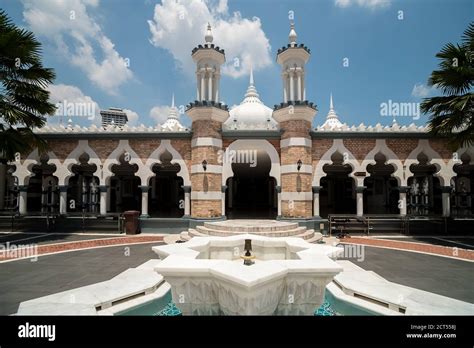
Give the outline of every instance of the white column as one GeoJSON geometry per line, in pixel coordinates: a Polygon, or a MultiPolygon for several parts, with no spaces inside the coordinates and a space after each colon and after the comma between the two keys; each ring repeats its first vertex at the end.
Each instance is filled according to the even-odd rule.
{"type": "Polygon", "coordinates": [[[283,100],[285,104],[288,100],[288,77],[287,73],[285,73],[282,75],[283,83],[283,100]]]}
{"type": "Polygon", "coordinates": [[[190,216],[190,198],[191,186],[183,186],[184,194],[184,217],[186,217],[190,216]]]}
{"type": "Polygon", "coordinates": [[[294,101],[295,100],[294,95],[294,88],[293,73],[291,71],[289,72],[290,76],[289,82],[290,92],[289,99],[290,101],[294,101]]]}
{"type": "Polygon", "coordinates": [[[399,189],[399,200],[398,204],[401,216],[406,216],[407,214],[407,203],[406,194],[409,189],[409,187],[405,186],[401,186],[399,189]]]}
{"type": "Polygon", "coordinates": [[[319,192],[321,188],[320,186],[314,186],[312,187],[313,193],[313,214],[315,217],[319,217],[320,213],[319,193],[319,192]]]}
{"type": "Polygon", "coordinates": [[[6,183],[6,175],[7,165],[4,163],[0,163],[0,210],[3,210],[5,206],[5,201],[6,183]]]}
{"type": "Polygon", "coordinates": [[[303,91],[302,94],[303,92],[302,99],[303,101],[306,100],[306,91],[305,86],[304,75],[302,72],[301,81],[301,87],[303,91]]]}
{"type": "Polygon", "coordinates": [[[110,200],[108,200],[108,196],[110,196],[106,193],[108,192],[108,187],[106,186],[99,186],[100,192],[100,215],[106,215],[107,213],[107,207],[110,203],[110,200]]]}
{"type": "Polygon", "coordinates": [[[357,216],[363,216],[363,192],[365,188],[364,186],[358,186],[360,187],[356,187],[356,191],[357,195],[356,194],[357,208],[357,216]]]}
{"type": "Polygon", "coordinates": [[[302,92],[301,87],[302,89],[301,82],[301,72],[298,71],[297,76],[297,86],[298,100],[301,101],[302,99],[302,92]]]}
{"type": "Polygon", "coordinates": [[[206,99],[205,92],[205,76],[203,71],[201,74],[201,81],[200,98],[201,96],[200,101],[204,101],[206,99]]]}
{"type": "Polygon", "coordinates": [[[61,215],[65,215],[67,212],[67,186],[65,186],[61,185],[60,187],[59,185],[60,195],[60,208],[59,206],[60,213],[61,215]]]}
{"type": "Polygon", "coordinates": [[[140,186],[142,193],[141,218],[142,217],[146,218],[149,217],[148,210],[148,198],[150,186],[144,185],[140,186]]]}
{"type": "Polygon", "coordinates": [[[19,214],[22,215],[26,215],[27,211],[27,186],[19,186],[19,199],[18,197],[19,205],[19,214]]]}
{"type": "Polygon", "coordinates": [[[223,216],[225,216],[226,212],[225,211],[226,192],[227,186],[223,185],[224,186],[221,186],[222,197],[221,208],[222,213],[220,214],[223,216]]]}
{"type": "Polygon", "coordinates": [[[218,103],[219,101],[219,87],[220,75],[216,73],[215,76],[215,102],[218,103]]]}
{"type": "Polygon", "coordinates": [[[276,186],[277,196],[278,201],[277,208],[277,216],[280,217],[281,217],[282,213],[281,202],[281,186],[276,186]]]}
{"type": "Polygon", "coordinates": [[[201,99],[200,93],[201,79],[201,73],[199,72],[197,72],[197,81],[196,94],[197,92],[196,96],[196,100],[200,101],[201,99]]]}
{"type": "Polygon", "coordinates": [[[209,101],[213,101],[214,100],[213,95],[213,75],[212,71],[209,72],[208,81],[208,99],[209,101]]]}
{"type": "Polygon", "coordinates": [[[450,204],[451,206],[450,200],[451,190],[452,190],[451,186],[443,186],[441,187],[442,193],[442,203],[443,217],[448,217],[451,215],[450,208],[450,204]]]}

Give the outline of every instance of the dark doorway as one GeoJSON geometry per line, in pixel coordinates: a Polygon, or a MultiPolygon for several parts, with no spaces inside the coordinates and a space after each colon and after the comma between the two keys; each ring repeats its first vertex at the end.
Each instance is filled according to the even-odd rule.
{"type": "Polygon", "coordinates": [[[374,165],[370,164],[367,167],[367,171],[371,175],[364,179],[364,185],[366,188],[364,191],[364,214],[399,214],[398,202],[399,198],[398,182],[392,175],[395,169],[392,165],[386,163],[386,156],[378,152],[374,158],[376,162],[374,165]]]}
{"type": "Polygon", "coordinates": [[[354,185],[354,180],[349,175],[352,171],[352,167],[348,164],[343,164],[343,155],[337,152],[330,157],[333,163],[324,165],[323,170],[327,175],[320,180],[320,216],[326,218],[330,214],[356,214],[356,201],[354,185]]]}
{"type": "MultiPolygon", "coordinates": [[[[227,187],[226,194],[226,216],[230,219],[237,219],[241,218],[250,219],[274,219],[277,215],[277,203],[276,180],[268,175],[271,169],[271,162],[267,153],[263,152],[258,152],[256,156],[257,160],[254,166],[248,163],[233,163],[232,168],[234,176],[228,179],[226,183],[227,187]]],[[[252,150],[243,150],[246,151],[254,151],[252,150]]]]}
{"type": "Polygon", "coordinates": [[[180,164],[171,164],[172,156],[167,150],[160,157],[161,164],[156,164],[151,168],[156,175],[150,179],[149,206],[149,213],[151,217],[172,218],[182,217],[184,214],[184,200],[183,179],[176,174],[180,171],[180,164]]]}
{"type": "Polygon", "coordinates": [[[138,170],[138,165],[129,163],[125,161],[125,155],[122,155],[119,160],[120,164],[116,164],[112,166],[112,171],[115,175],[110,178],[110,208],[111,212],[123,213],[124,211],[133,210],[141,211],[141,191],[140,187],[141,181],[139,177],[135,176],[135,174],[138,170]]]}

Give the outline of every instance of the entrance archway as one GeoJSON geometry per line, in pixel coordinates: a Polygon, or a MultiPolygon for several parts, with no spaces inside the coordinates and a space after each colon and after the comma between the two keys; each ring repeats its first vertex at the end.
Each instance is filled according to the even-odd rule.
{"type": "Polygon", "coordinates": [[[150,186],[148,210],[150,216],[154,217],[171,218],[182,217],[184,214],[184,201],[183,178],[179,177],[178,174],[182,168],[177,163],[173,164],[171,162],[173,158],[172,154],[166,150],[160,157],[161,163],[158,163],[152,166],[152,171],[156,174],[149,181],[150,186]]]}
{"type": "Polygon", "coordinates": [[[138,164],[131,164],[125,161],[125,155],[122,155],[119,159],[119,164],[113,164],[111,170],[114,174],[110,179],[110,208],[111,212],[121,213],[128,210],[134,210],[141,211],[141,191],[140,187],[141,181],[140,177],[136,176],[135,174],[138,170],[138,164]]]}
{"type": "Polygon", "coordinates": [[[442,198],[440,180],[436,177],[434,175],[438,170],[435,164],[429,163],[428,157],[423,153],[421,153],[417,156],[418,164],[413,164],[410,166],[410,170],[414,175],[407,180],[408,185],[410,188],[407,194],[407,202],[408,214],[416,216],[441,215],[442,213],[442,198]]]}
{"type": "Polygon", "coordinates": [[[32,166],[32,170],[33,175],[29,177],[27,192],[27,209],[28,213],[53,213],[58,211],[59,207],[59,195],[58,178],[53,174],[56,170],[56,165],[48,163],[49,159],[48,155],[42,155],[40,158],[40,163],[32,166]]]}
{"type": "Polygon", "coordinates": [[[451,201],[452,209],[451,209],[453,217],[464,218],[474,218],[474,164],[471,164],[471,156],[465,152],[461,157],[461,163],[454,165],[453,169],[457,175],[451,179],[451,186],[453,187],[451,201]]]}
{"type": "Polygon", "coordinates": [[[364,191],[364,214],[399,214],[398,201],[399,197],[398,182],[392,175],[395,171],[394,166],[386,163],[387,159],[385,155],[381,153],[378,153],[374,156],[375,164],[369,164],[367,167],[367,171],[371,175],[364,179],[364,185],[366,188],[364,191]]]}
{"type": "Polygon", "coordinates": [[[349,175],[354,169],[348,164],[344,164],[344,158],[342,154],[338,152],[336,152],[331,156],[332,164],[325,164],[322,169],[327,174],[320,181],[321,190],[320,191],[320,216],[326,218],[330,214],[356,214],[356,209],[355,184],[353,179],[349,175]]]}
{"type": "MultiPolygon", "coordinates": [[[[227,179],[226,184],[227,188],[226,201],[226,216],[231,219],[241,218],[254,219],[274,219],[277,215],[277,204],[276,179],[270,176],[270,172],[272,168],[272,162],[269,155],[263,150],[237,150],[235,158],[243,158],[246,156],[239,156],[239,151],[254,151],[254,157],[255,159],[254,163],[231,163],[233,176],[227,179]]],[[[249,156],[246,158],[251,158],[253,156],[248,152],[249,156]]]]}
{"type": "Polygon", "coordinates": [[[72,165],[71,170],[74,175],[70,177],[68,184],[67,195],[67,212],[70,213],[80,212],[89,213],[99,213],[99,178],[93,175],[97,169],[97,165],[89,163],[90,156],[86,153],[83,153],[79,158],[79,164],[72,165]]]}

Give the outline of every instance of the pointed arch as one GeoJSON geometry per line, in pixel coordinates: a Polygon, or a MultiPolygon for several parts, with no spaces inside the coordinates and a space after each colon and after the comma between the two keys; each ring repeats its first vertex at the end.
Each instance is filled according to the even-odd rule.
{"type": "MultiPolygon", "coordinates": [[[[367,173],[367,167],[370,163],[372,165],[376,164],[375,157],[378,153],[383,154],[386,158],[386,164],[392,165],[395,169],[394,173],[391,175],[397,179],[399,186],[403,180],[403,166],[402,162],[398,157],[386,144],[385,139],[376,139],[376,143],[374,148],[367,154],[361,164],[361,166],[367,173]]],[[[367,174],[370,176],[370,173],[367,174]]]]}
{"type": "MultiPolygon", "coordinates": [[[[246,150],[250,149],[257,150],[261,150],[268,154],[270,158],[271,162],[271,168],[269,174],[269,176],[274,178],[276,181],[276,185],[280,187],[280,177],[281,173],[280,162],[280,157],[277,151],[273,145],[267,140],[257,139],[249,140],[243,139],[239,139],[231,143],[226,149],[225,154],[225,158],[228,158],[229,151],[246,150]]],[[[234,176],[232,167],[232,163],[224,160],[222,171],[222,185],[225,185],[228,178],[234,176]]]]}
{"type": "Polygon", "coordinates": [[[404,163],[405,168],[410,172],[409,175],[405,175],[405,177],[402,182],[402,186],[407,186],[408,178],[412,176],[410,169],[410,165],[418,163],[417,157],[422,153],[428,157],[428,163],[435,165],[438,171],[432,175],[440,180],[440,184],[443,186],[449,185],[450,178],[456,175],[451,165],[448,167],[440,155],[434,150],[431,147],[428,139],[420,139],[417,146],[408,156],[404,163]]]}
{"type": "Polygon", "coordinates": [[[314,171],[312,186],[319,186],[321,178],[327,175],[323,169],[324,165],[328,164],[332,164],[331,158],[334,153],[338,152],[343,155],[344,159],[343,164],[349,164],[353,169],[349,176],[355,180],[358,185],[362,185],[361,178],[355,176],[354,173],[356,171],[361,167],[359,163],[353,154],[344,145],[342,139],[334,139],[333,144],[325,153],[320,159],[314,171]]]}
{"type": "Polygon", "coordinates": [[[143,182],[146,183],[151,177],[155,175],[151,170],[152,166],[157,163],[161,163],[160,158],[162,154],[167,150],[172,156],[171,164],[180,164],[180,171],[176,174],[183,179],[183,186],[190,186],[191,184],[188,168],[184,160],[179,152],[171,145],[171,141],[168,139],[163,139],[160,143],[159,147],[153,151],[147,160],[145,164],[146,168],[150,169],[150,171],[143,182]]]}

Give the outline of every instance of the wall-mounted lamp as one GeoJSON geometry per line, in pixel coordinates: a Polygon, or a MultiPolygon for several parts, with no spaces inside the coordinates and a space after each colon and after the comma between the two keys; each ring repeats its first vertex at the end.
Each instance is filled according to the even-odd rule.
{"type": "Polygon", "coordinates": [[[297,169],[299,173],[300,170],[302,165],[302,161],[299,159],[297,162],[297,169]]]}
{"type": "Polygon", "coordinates": [[[202,164],[203,169],[206,173],[207,169],[207,161],[205,160],[204,161],[203,159],[202,164]]]}

